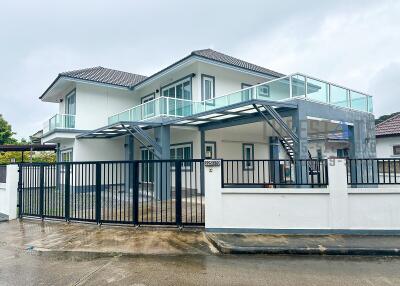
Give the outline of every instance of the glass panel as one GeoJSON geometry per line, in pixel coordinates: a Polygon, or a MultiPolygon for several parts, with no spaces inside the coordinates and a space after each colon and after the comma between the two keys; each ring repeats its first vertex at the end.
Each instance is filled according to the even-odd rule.
{"type": "Polygon", "coordinates": [[[252,89],[250,88],[251,86],[246,84],[242,84],[242,89],[246,89],[241,92],[241,101],[247,101],[251,99],[252,89]]]}
{"type": "Polygon", "coordinates": [[[166,90],[163,90],[163,95],[164,97],[168,97],[168,89],[164,89],[166,90]]]}
{"type": "Polygon", "coordinates": [[[177,148],[176,150],[176,154],[177,158],[176,159],[180,160],[178,159],[183,159],[183,148],[177,148]]]}
{"type": "Polygon", "coordinates": [[[361,111],[367,111],[367,100],[366,96],[357,92],[351,91],[350,95],[351,97],[351,108],[361,111]]]}
{"type": "Polygon", "coordinates": [[[211,80],[207,79],[204,79],[204,99],[207,100],[212,98],[212,84],[211,80]]]}
{"type": "Polygon", "coordinates": [[[341,107],[349,107],[348,103],[347,94],[347,90],[344,88],[333,85],[331,85],[330,90],[331,94],[330,95],[330,103],[341,107]]]}
{"type": "Polygon", "coordinates": [[[368,112],[372,112],[371,113],[373,112],[373,105],[372,96],[368,96],[368,112]]]}
{"type": "Polygon", "coordinates": [[[326,103],[328,102],[329,94],[329,85],[326,83],[316,80],[309,78],[307,78],[307,98],[318,101],[326,103]]]}
{"type": "Polygon", "coordinates": [[[305,96],[305,77],[300,75],[296,75],[292,76],[292,96],[295,97],[301,97],[305,96]]]}
{"type": "Polygon", "coordinates": [[[176,98],[181,99],[183,98],[183,88],[182,84],[178,84],[176,87],[176,98]]]}
{"type": "Polygon", "coordinates": [[[168,96],[172,98],[175,97],[175,87],[171,87],[170,89],[169,87],[168,96]]]}
{"type": "Polygon", "coordinates": [[[285,78],[274,80],[264,84],[256,86],[256,98],[258,99],[279,100],[285,99],[290,97],[289,79],[290,78],[286,77],[285,78]]]}
{"type": "Polygon", "coordinates": [[[187,100],[191,100],[192,99],[191,92],[191,82],[189,81],[187,81],[183,83],[183,98],[187,100]]]}

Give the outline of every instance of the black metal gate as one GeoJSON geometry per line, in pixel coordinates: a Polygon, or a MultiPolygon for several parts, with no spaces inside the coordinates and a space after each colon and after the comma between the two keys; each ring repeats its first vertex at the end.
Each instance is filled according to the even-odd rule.
{"type": "Polygon", "coordinates": [[[201,173],[204,167],[204,160],[198,159],[191,160],[167,160],[133,161],[72,162],[58,163],[20,164],[19,175],[19,217],[27,216],[45,218],[50,218],[101,223],[130,224],[137,225],[204,225],[205,220],[204,193],[201,173]]]}

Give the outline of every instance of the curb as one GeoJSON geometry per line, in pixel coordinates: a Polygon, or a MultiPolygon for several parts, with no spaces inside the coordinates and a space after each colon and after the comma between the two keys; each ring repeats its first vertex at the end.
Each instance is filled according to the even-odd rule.
{"type": "Polygon", "coordinates": [[[206,236],[214,247],[222,254],[259,254],[282,255],[331,255],[366,256],[400,256],[400,248],[381,248],[355,247],[350,248],[346,247],[323,247],[325,246],[317,247],[286,247],[264,246],[235,246],[229,245],[218,239],[211,234],[207,234],[206,236]]]}

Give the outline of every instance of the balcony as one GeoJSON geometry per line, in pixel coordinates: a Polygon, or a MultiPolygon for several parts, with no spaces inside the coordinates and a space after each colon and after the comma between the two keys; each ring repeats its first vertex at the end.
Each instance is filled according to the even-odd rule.
{"type": "Polygon", "coordinates": [[[194,115],[203,112],[255,99],[281,102],[282,101],[288,101],[296,98],[325,104],[352,110],[373,113],[372,97],[366,94],[335,84],[312,77],[297,73],[295,74],[276,79],[215,98],[198,102],[189,100],[164,97],[160,97],[122,112],[109,117],[108,123],[112,124],[123,121],[145,121],[164,116],[167,117],[182,117],[194,115]]]}
{"type": "Polygon", "coordinates": [[[62,129],[60,130],[67,129],[75,129],[75,115],[65,114],[56,114],[44,123],[43,133],[45,134],[55,130],[58,129],[62,129]]]}

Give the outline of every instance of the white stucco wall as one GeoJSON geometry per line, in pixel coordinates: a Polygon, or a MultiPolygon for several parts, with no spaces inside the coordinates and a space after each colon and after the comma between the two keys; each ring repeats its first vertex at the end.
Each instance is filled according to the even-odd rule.
{"type": "Polygon", "coordinates": [[[329,188],[278,188],[274,189],[258,188],[221,188],[221,172],[219,167],[206,167],[205,178],[206,228],[212,231],[228,231],[252,229],[257,230],[285,231],[323,230],[349,231],[366,230],[393,230],[400,231],[400,188],[348,188],[346,180],[346,171],[345,160],[336,159],[333,164],[329,164],[329,188]]]}
{"type": "Polygon", "coordinates": [[[18,165],[7,165],[7,174],[6,183],[0,183],[0,213],[7,214],[10,220],[17,218],[17,212],[18,190],[18,165]]]}
{"type": "Polygon", "coordinates": [[[73,161],[95,161],[114,160],[116,161],[121,160],[125,160],[124,140],[123,136],[119,138],[111,139],[83,139],[75,140],[73,147],[73,161]]]}
{"type": "Polygon", "coordinates": [[[380,137],[376,138],[376,148],[377,158],[388,158],[395,157],[393,158],[400,157],[400,156],[397,156],[393,155],[393,146],[396,145],[400,145],[400,136],[398,137],[394,136],[396,137],[380,137]]]}

